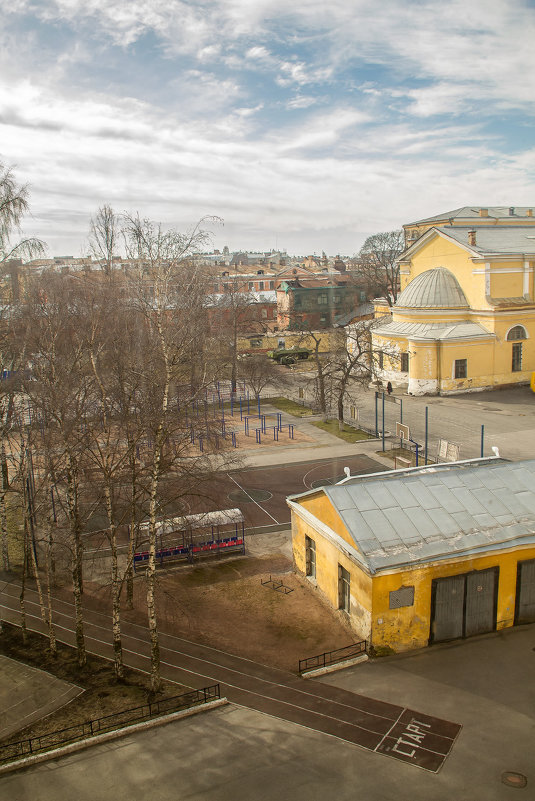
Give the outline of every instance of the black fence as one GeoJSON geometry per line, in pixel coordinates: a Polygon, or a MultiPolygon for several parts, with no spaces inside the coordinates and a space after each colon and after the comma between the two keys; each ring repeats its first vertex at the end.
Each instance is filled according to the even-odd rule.
{"type": "Polygon", "coordinates": [[[0,764],[46,751],[56,747],[92,737],[102,733],[125,727],[160,716],[172,713],[206,703],[220,698],[220,685],[217,684],[169,698],[152,702],[68,727],[63,729],[0,746],[0,764]]]}
{"type": "Polygon", "coordinates": [[[307,671],[326,667],[351,659],[367,652],[366,640],[362,640],[343,648],[304,659],[299,661],[299,674],[307,671]]]}

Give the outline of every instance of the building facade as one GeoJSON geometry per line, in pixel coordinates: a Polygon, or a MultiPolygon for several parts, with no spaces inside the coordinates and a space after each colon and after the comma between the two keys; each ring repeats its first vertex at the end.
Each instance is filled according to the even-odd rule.
{"type": "Polygon", "coordinates": [[[383,317],[373,332],[373,344],[380,380],[406,389],[411,394],[445,394],[480,390],[528,383],[535,368],[535,297],[534,293],[535,227],[495,225],[470,228],[458,226],[429,228],[400,258],[401,292],[390,316],[383,317]]]}
{"type": "Polygon", "coordinates": [[[336,484],[287,498],[292,512],[292,540],[295,569],[307,577],[332,607],[345,616],[357,635],[375,647],[403,651],[535,621],[535,460],[511,463],[495,457],[349,478],[336,484]]]}

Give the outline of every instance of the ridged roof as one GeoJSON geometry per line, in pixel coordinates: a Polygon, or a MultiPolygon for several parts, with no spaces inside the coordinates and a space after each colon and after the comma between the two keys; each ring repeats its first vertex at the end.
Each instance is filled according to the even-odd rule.
{"type": "Polygon", "coordinates": [[[455,276],[446,268],[440,267],[423,272],[412,280],[398,297],[395,306],[405,308],[454,308],[469,307],[466,297],[455,276]]]}
{"type": "Polygon", "coordinates": [[[412,340],[432,340],[437,341],[489,337],[494,335],[478,323],[470,321],[460,321],[433,323],[411,323],[399,321],[390,321],[385,324],[373,329],[373,334],[385,337],[392,336],[400,336],[412,340]]]}
{"type": "Polygon", "coordinates": [[[535,205],[528,207],[521,206],[511,207],[504,206],[494,207],[465,206],[433,216],[405,224],[404,228],[416,225],[446,220],[472,219],[480,221],[483,220],[508,218],[509,220],[522,219],[527,219],[535,222],[535,217],[532,216],[535,205]],[[479,211],[484,207],[487,211],[487,215],[481,215],[479,211]],[[528,215],[528,210],[532,213],[528,215]]]}

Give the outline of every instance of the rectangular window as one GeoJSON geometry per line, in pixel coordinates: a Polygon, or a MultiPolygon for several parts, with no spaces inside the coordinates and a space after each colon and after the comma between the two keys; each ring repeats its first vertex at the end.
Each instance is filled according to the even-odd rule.
{"type": "Polygon", "coordinates": [[[258,284],[258,290],[260,291],[264,290],[264,282],[262,281],[261,280],[258,284]]]}
{"type": "Polygon", "coordinates": [[[360,301],[362,302],[366,301],[367,297],[366,296],[366,292],[364,291],[360,291],[360,301]]]}
{"type": "Polygon", "coordinates": [[[409,368],[409,354],[405,352],[406,353],[401,353],[401,359],[400,370],[403,372],[408,372],[409,368]]]}
{"type": "Polygon", "coordinates": [[[467,378],[467,359],[459,359],[454,361],[454,379],[463,379],[467,378]]]}
{"type": "Polygon", "coordinates": [[[338,578],[339,600],[339,608],[342,609],[348,613],[350,613],[350,573],[340,565],[338,565],[338,578]]]}
{"type": "Polygon", "coordinates": [[[522,370],[522,343],[514,343],[512,346],[512,371],[517,372],[522,370]]]}
{"type": "Polygon", "coordinates": [[[270,290],[274,290],[275,286],[275,282],[270,280],[269,285],[270,290]]]}
{"type": "Polygon", "coordinates": [[[250,281],[248,283],[248,289],[250,290],[254,290],[254,282],[250,281]]]}
{"type": "Polygon", "coordinates": [[[261,317],[264,319],[266,319],[268,315],[268,310],[264,308],[262,309],[261,310],[261,317]]]}
{"type": "Polygon", "coordinates": [[[328,297],[326,294],[322,294],[320,296],[319,294],[317,301],[319,306],[320,305],[324,305],[328,304],[328,297]]]}
{"type": "Polygon", "coordinates": [[[305,536],[305,550],[306,572],[306,577],[316,578],[316,544],[314,540],[307,536],[305,536]]]}

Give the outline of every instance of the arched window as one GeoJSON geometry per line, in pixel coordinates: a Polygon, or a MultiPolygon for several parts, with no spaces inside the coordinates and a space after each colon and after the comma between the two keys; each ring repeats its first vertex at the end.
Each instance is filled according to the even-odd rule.
{"type": "Polygon", "coordinates": [[[507,334],[507,341],[523,340],[527,338],[527,333],[525,328],[521,325],[517,325],[511,328],[507,334]]]}

